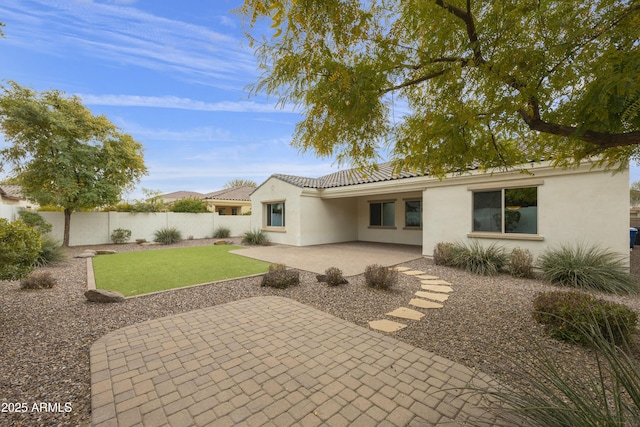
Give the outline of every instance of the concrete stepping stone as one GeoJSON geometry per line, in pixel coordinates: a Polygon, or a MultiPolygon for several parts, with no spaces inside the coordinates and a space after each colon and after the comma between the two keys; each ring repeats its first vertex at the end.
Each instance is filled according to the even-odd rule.
{"type": "Polygon", "coordinates": [[[418,270],[410,270],[408,271],[403,271],[404,274],[414,276],[426,274],[422,271],[418,270]]]}
{"type": "Polygon", "coordinates": [[[413,320],[420,320],[425,314],[409,308],[401,307],[390,312],[385,315],[406,319],[413,320]]]}
{"type": "Polygon", "coordinates": [[[415,277],[425,280],[436,280],[440,278],[438,276],[426,275],[420,275],[415,277]]]}
{"type": "Polygon", "coordinates": [[[411,268],[407,267],[394,267],[393,269],[399,272],[402,272],[411,270],[411,268]]]}
{"type": "Polygon", "coordinates": [[[426,285],[424,284],[420,287],[424,290],[428,291],[437,292],[448,293],[453,292],[453,290],[450,286],[436,285],[426,285]]]}
{"type": "Polygon", "coordinates": [[[420,308],[438,309],[443,308],[443,305],[438,303],[433,302],[418,298],[415,298],[410,300],[409,304],[420,308]]]}
{"type": "Polygon", "coordinates": [[[421,283],[425,285],[450,285],[450,283],[444,280],[422,280],[421,283]]]}
{"type": "Polygon", "coordinates": [[[443,294],[428,292],[419,291],[414,294],[419,297],[428,299],[442,302],[447,300],[449,296],[445,294],[443,294]]]}
{"type": "Polygon", "coordinates": [[[369,322],[370,328],[384,332],[395,332],[400,330],[406,327],[406,325],[388,320],[384,319],[385,320],[378,320],[369,322]]]}

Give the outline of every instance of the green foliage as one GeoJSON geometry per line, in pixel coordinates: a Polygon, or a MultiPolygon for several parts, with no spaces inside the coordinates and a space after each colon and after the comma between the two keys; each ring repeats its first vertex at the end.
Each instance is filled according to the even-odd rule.
{"type": "Polygon", "coordinates": [[[590,344],[594,338],[594,334],[601,335],[618,345],[630,343],[638,322],[638,316],[635,312],[623,305],[596,298],[591,295],[575,291],[555,292],[542,293],[536,296],[533,304],[534,308],[534,319],[545,326],[549,334],[555,338],[581,344],[590,344]]]}
{"type": "Polygon", "coordinates": [[[383,289],[389,289],[397,283],[398,279],[398,273],[395,269],[375,264],[366,267],[364,275],[366,285],[372,288],[383,289]]]}
{"type": "Polygon", "coordinates": [[[254,230],[245,232],[243,238],[242,243],[252,245],[268,245],[270,241],[266,233],[259,229],[254,230]]]}
{"type": "Polygon", "coordinates": [[[631,206],[636,206],[640,205],[640,181],[636,181],[631,184],[630,189],[630,202],[631,206]]]}
{"type": "Polygon", "coordinates": [[[513,277],[528,278],[533,277],[533,256],[530,251],[526,249],[514,248],[510,254],[508,268],[509,272],[513,277]]]}
{"type": "Polygon", "coordinates": [[[636,278],[631,275],[623,257],[617,253],[595,246],[589,247],[579,244],[574,247],[563,245],[558,249],[547,249],[538,259],[538,264],[546,279],[552,283],[563,286],[589,290],[597,290],[610,293],[621,294],[637,293],[638,285],[636,278]]]}
{"type": "Polygon", "coordinates": [[[132,233],[131,230],[120,228],[113,230],[110,236],[111,239],[114,244],[122,244],[128,242],[131,237],[132,233]]]}
{"type": "Polygon", "coordinates": [[[154,241],[164,245],[168,245],[176,243],[183,239],[180,231],[174,227],[167,227],[154,231],[154,241]]]}
{"type": "Polygon", "coordinates": [[[452,250],[454,247],[453,243],[444,242],[440,242],[435,245],[433,256],[434,262],[437,265],[452,266],[453,261],[453,257],[452,250]]]}
{"type": "Polygon", "coordinates": [[[250,44],[255,47],[261,74],[251,91],[276,96],[282,105],[295,104],[303,111],[303,120],[297,124],[292,144],[303,151],[311,150],[319,156],[336,156],[339,161],[364,166],[377,160],[381,146],[389,141],[398,168],[423,171],[438,176],[478,166],[482,169],[527,163],[531,159],[551,158],[556,165],[574,164],[598,154],[602,163],[617,168],[626,168],[629,158],[640,154],[640,52],[637,48],[637,30],[640,25],[640,9],[636,2],[595,0],[480,2],[408,1],[391,0],[345,1],[245,0],[237,12],[244,16],[250,44]],[[263,19],[272,22],[273,33],[268,37],[250,32],[264,28],[257,23],[263,19]],[[408,107],[402,118],[393,110],[397,104],[408,107]]]}
{"type": "Polygon", "coordinates": [[[104,116],[95,116],[81,102],[77,96],[67,96],[62,92],[54,90],[39,93],[21,86],[14,82],[7,83],[0,98],[0,128],[8,145],[0,151],[2,161],[13,166],[25,196],[42,205],[51,205],[65,208],[65,228],[63,245],[69,246],[69,226],[71,213],[84,208],[93,208],[118,202],[123,191],[132,187],[146,171],[143,159],[142,146],[129,135],[123,133],[104,116]]]}
{"type": "Polygon", "coordinates": [[[271,264],[269,267],[269,271],[263,276],[261,286],[266,286],[281,289],[285,289],[291,286],[297,285],[300,283],[299,272],[294,270],[288,270],[285,264],[271,264]]]}
{"type": "Polygon", "coordinates": [[[33,271],[35,262],[38,258],[42,245],[41,236],[39,232],[32,227],[28,226],[21,220],[10,222],[0,217],[0,280],[16,280],[26,276],[33,271]]]}
{"type": "Polygon", "coordinates": [[[52,225],[46,221],[43,217],[36,212],[29,211],[25,210],[20,210],[18,214],[24,223],[28,225],[37,229],[41,234],[45,234],[51,232],[52,228],[52,225]]]}
{"type": "Polygon", "coordinates": [[[214,232],[213,237],[216,238],[229,238],[231,234],[231,230],[229,227],[223,226],[219,226],[214,232]]]}
{"type": "Polygon", "coordinates": [[[171,207],[171,211],[175,212],[190,213],[204,213],[208,212],[207,206],[205,202],[201,199],[195,198],[184,198],[174,202],[171,207]]]}
{"type": "Polygon", "coordinates": [[[477,274],[489,276],[498,274],[507,264],[507,256],[504,248],[493,243],[487,247],[485,247],[477,241],[472,241],[468,246],[461,243],[457,243],[452,247],[451,252],[452,259],[451,265],[468,271],[477,274]]]}
{"type": "Polygon", "coordinates": [[[36,272],[24,278],[20,282],[20,288],[26,290],[47,289],[51,289],[57,284],[57,280],[48,272],[36,272]]]}
{"type": "Polygon", "coordinates": [[[342,270],[336,267],[331,267],[327,269],[326,268],[325,273],[326,283],[330,286],[336,286],[347,283],[346,279],[343,276],[342,270]]]}
{"type": "Polygon", "coordinates": [[[66,255],[61,246],[59,241],[48,235],[46,235],[41,238],[42,242],[42,246],[40,251],[38,257],[34,263],[34,266],[39,267],[57,263],[66,260],[66,255]]]}

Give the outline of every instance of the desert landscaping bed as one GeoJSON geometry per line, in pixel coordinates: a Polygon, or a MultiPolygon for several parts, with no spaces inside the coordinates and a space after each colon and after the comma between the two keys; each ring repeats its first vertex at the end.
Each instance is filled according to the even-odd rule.
{"type": "MultiPolygon", "coordinates": [[[[104,305],[87,303],[83,295],[86,285],[86,260],[72,257],[84,250],[84,246],[67,249],[69,259],[62,264],[44,268],[57,278],[58,285],[51,290],[21,291],[18,282],[0,282],[0,403],[26,403],[30,410],[34,403],[51,403],[52,412],[0,413],[0,425],[90,425],[90,383],[89,348],[94,341],[108,332],[134,323],[254,296],[273,295],[288,297],[364,327],[371,321],[383,318],[385,313],[406,305],[421,285],[418,279],[401,274],[397,287],[390,291],[370,290],[365,286],[362,275],[349,278],[350,283],[334,288],[317,282],[314,274],[301,272],[301,285],[283,290],[260,287],[260,276],[132,298],[121,304],[104,305]]],[[[589,351],[543,337],[542,330],[531,318],[531,302],[535,294],[551,287],[537,280],[515,279],[507,275],[486,278],[449,268],[436,266],[425,258],[402,264],[435,275],[451,283],[454,290],[443,309],[428,311],[422,320],[408,322],[410,326],[392,335],[401,340],[486,373],[508,385],[516,381],[512,361],[524,357],[539,346],[571,367],[593,366],[594,361],[589,351]]],[[[603,296],[607,299],[625,304],[640,314],[640,297],[603,296]]],[[[163,250],[156,248],[128,244],[103,246],[121,252],[135,250],[163,250]]],[[[640,249],[632,252],[632,269],[637,275],[640,262],[640,249]]],[[[181,246],[213,244],[213,240],[183,240],[181,246]]]]}

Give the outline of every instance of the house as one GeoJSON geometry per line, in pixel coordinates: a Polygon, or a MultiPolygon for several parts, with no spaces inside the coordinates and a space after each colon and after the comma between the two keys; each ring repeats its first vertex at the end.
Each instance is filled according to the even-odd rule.
{"type": "Polygon", "coordinates": [[[381,164],[378,171],[368,174],[353,170],[341,171],[318,178],[310,178],[279,174],[272,175],[251,194],[252,224],[260,224],[273,243],[302,246],[352,241],[379,242],[422,246],[422,254],[431,257],[436,243],[477,240],[486,245],[496,243],[509,248],[517,247],[529,249],[536,257],[546,248],[564,244],[581,243],[609,248],[629,257],[628,211],[629,207],[629,170],[615,173],[588,163],[572,169],[553,168],[548,162],[540,162],[507,171],[497,170],[489,172],[471,170],[463,174],[453,174],[443,179],[417,173],[402,173],[394,176],[390,163],[381,164]]]}
{"type": "Polygon", "coordinates": [[[38,204],[28,201],[23,195],[21,186],[17,185],[10,185],[0,184],[0,204],[8,205],[12,205],[18,207],[28,209],[36,209],[40,206],[38,204]]]}
{"type": "Polygon", "coordinates": [[[171,204],[176,201],[186,198],[201,198],[205,195],[199,192],[187,191],[178,191],[169,193],[158,196],[162,203],[167,204],[171,204]]]}
{"type": "Polygon", "coordinates": [[[217,212],[221,215],[243,215],[251,212],[251,205],[250,194],[255,190],[255,186],[238,186],[209,193],[201,197],[207,205],[208,211],[217,212]]]}

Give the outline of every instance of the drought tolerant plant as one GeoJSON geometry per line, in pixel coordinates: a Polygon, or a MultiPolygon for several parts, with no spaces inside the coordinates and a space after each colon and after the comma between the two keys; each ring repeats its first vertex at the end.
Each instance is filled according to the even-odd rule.
{"type": "Polygon", "coordinates": [[[35,229],[27,225],[20,219],[10,223],[7,219],[0,218],[0,280],[15,280],[23,278],[33,271],[35,262],[37,260],[42,247],[41,234],[35,229]]]}
{"type": "Polygon", "coordinates": [[[634,311],[623,305],[596,298],[590,294],[574,291],[554,291],[538,294],[534,300],[534,319],[545,326],[548,333],[554,338],[584,345],[592,342],[594,333],[611,339],[614,344],[630,343],[638,323],[638,316],[634,311]]]}
{"type": "Polygon", "coordinates": [[[286,264],[271,264],[269,267],[269,271],[263,276],[261,286],[266,286],[275,288],[284,289],[294,285],[298,285],[300,283],[299,272],[294,270],[287,270],[286,264]]]}
{"type": "Polygon", "coordinates": [[[491,276],[500,272],[507,263],[507,256],[503,247],[492,244],[487,247],[482,246],[478,241],[472,241],[468,246],[459,242],[451,248],[452,265],[466,270],[476,274],[491,276]]]}
{"type": "Polygon", "coordinates": [[[119,228],[113,230],[110,236],[111,239],[114,244],[122,244],[128,242],[131,237],[132,231],[127,229],[119,228]]]}
{"type": "Polygon", "coordinates": [[[325,270],[325,279],[326,283],[330,286],[339,286],[337,285],[348,283],[344,277],[342,270],[336,267],[331,267],[325,270]]]}
{"type": "Polygon", "coordinates": [[[509,259],[508,269],[510,274],[514,277],[529,278],[533,277],[533,256],[530,251],[526,249],[514,248],[511,253],[509,259]]]}
{"type": "Polygon", "coordinates": [[[243,238],[242,243],[252,245],[266,245],[269,243],[269,239],[263,231],[259,229],[254,230],[245,232],[243,238]]]}
{"type": "Polygon", "coordinates": [[[20,282],[20,288],[25,290],[42,289],[48,289],[52,288],[57,284],[57,280],[48,272],[36,272],[24,278],[20,282]]]}
{"type": "Polygon", "coordinates": [[[389,289],[398,282],[398,274],[397,270],[379,265],[374,264],[366,267],[364,274],[365,282],[369,287],[381,289],[389,289]]]}
{"type": "Polygon", "coordinates": [[[158,230],[154,232],[154,241],[164,245],[168,245],[173,244],[178,242],[182,239],[181,232],[177,228],[173,227],[167,227],[158,230]]]}
{"type": "Polygon", "coordinates": [[[175,201],[171,207],[171,211],[175,212],[186,213],[204,213],[209,212],[206,204],[202,199],[196,198],[185,198],[175,201]]]}
{"type": "Polygon", "coordinates": [[[229,238],[231,233],[231,229],[229,227],[223,226],[219,226],[214,232],[213,237],[216,238],[229,238]]]}
{"type": "Polygon", "coordinates": [[[48,265],[60,262],[66,259],[66,255],[61,246],[60,242],[54,238],[48,235],[46,235],[41,238],[42,244],[41,250],[39,252],[38,257],[34,263],[34,267],[39,267],[48,265]]]}
{"type": "Polygon", "coordinates": [[[638,292],[638,283],[635,277],[629,273],[629,269],[621,255],[597,246],[587,247],[581,243],[573,247],[563,245],[557,249],[548,249],[538,259],[539,267],[548,281],[557,285],[589,290],[595,290],[617,294],[629,294],[638,292]]]}
{"type": "Polygon", "coordinates": [[[36,212],[24,210],[20,210],[18,214],[24,223],[38,230],[42,234],[48,233],[52,231],[52,225],[48,222],[40,215],[36,212]]]}
{"type": "Polygon", "coordinates": [[[435,265],[452,266],[452,250],[455,244],[447,242],[440,242],[435,245],[433,256],[435,265]]]}

